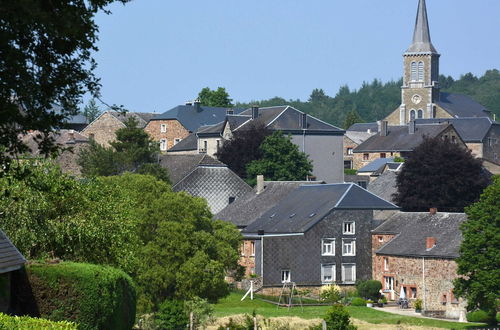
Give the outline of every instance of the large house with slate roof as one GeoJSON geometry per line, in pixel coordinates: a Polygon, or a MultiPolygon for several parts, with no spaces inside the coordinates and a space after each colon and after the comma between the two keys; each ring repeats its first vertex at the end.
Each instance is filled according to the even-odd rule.
{"type": "Polygon", "coordinates": [[[458,277],[455,259],[459,256],[459,249],[462,239],[459,227],[462,222],[466,220],[466,215],[462,213],[441,213],[434,209],[429,212],[396,212],[372,232],[373,264],[373,279],[381,281],[384,293],[388,299],[397,300],[402,289],[411,303],[417,299],[421,299],[423,303],[423,313],[427,315],[455,318],[459,318],[461,312],[465,311],[465,302],[453,295],[453,280],[458,277]]]}
{"type": "Polygon", "coordinates": [[[368,279],[372,277],[371,256],[371,232],[376,222],[373,218],[373,210],[397,210],[397,206],[378,197],[354,184],[301,185],[291,192],[273,207],[266,211],[255,221],[246,227],[242,232],[245,238],[255,240],[255,263],[256,273],[262,277],[264,288],[277,288],[282,286],[284,282],[294,282],[299,286],[318,287],[325,284],[353,285],[357,279],[368,279]]]}

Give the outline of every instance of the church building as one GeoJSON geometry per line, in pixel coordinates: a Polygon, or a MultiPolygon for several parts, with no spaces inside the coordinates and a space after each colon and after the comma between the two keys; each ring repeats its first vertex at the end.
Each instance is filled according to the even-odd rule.
{"type": "Polygon", "coordinates": [[[418,9],[412,43],[403,55],[404,63],[403,85],[401,89],[401,105],[384,119],[390,125],[405,125],[409,122],[416,119],[452,118],[489,117],[490,113],[486,108],[469,97],[463,95],[440,92],[439,79],[439,61],[440,55],[432,44],[430,34],[425,0],[419,0],[418,9]]]}

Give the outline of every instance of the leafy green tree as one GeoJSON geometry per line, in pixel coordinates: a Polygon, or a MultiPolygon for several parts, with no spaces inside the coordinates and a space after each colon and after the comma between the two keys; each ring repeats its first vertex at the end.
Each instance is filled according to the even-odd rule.
{"type": "Polygon", "coordinates": [[[251,161],[259,159],[263,156],[260,147],[265,138],[271,134],[271,131],[261,124],[250,123],[248,127],[238,130],[233,133],[233,137],[229,140],[224,142],[216,156],[222,162],[226,165],[241,178],[246,179],[247,175],[246,167],[251,161]]]}
{"type": "Polygon", "coordinates": [[[53,137],[49,133],[55,128],[62,127],[66,117],[76,114],[77,106],[83,94],[89,92],[95,96],[99,93],[99,81],[93,72],[97,64],[91,55],[97,51],[98,28],[93,19],[98,12],[110,13],[105,8],[110,4],[117,1],[125,4],[126,0],[86,0],[62,1],[43,1],[35,0],[13,1],[2,0],[0,7],[0,47],[2,51],[0,70],[0,102],[1,122],[10,125],[0,125],[0,164],[8,166],[13,156],[27,152],[28,148],[18,136],[32,130],[40,131],[40,136],[37,140],[41,154],[50,155],[58,148],[53,137]],[[62,107],[62,113],[51,112],[55,104],[62,107]]]}
{"type": "Polygon", "coordinates": [[[496,324],[496,313],[499,307],[500,287],[500,176],[496,176],[492,184],[485,189],[478,202],[466,208],[467,219],[461,226],[463,237],[460,249],[460,257],[456,259],[458,267],[457,273],[461,276],[455,280],[455,294],[466,299],[468,304],[468,310],[474,310],[478,309],[486,311],[489,316],[489,323],[496,324]]]}
{"type": "Polygon", "coordinates": [[[88,123],[90,123],[96,119],[102,112],[97,105],[95,99],[91,99],[88,103],[84,108],[82,112],[82,115],[86,118],[88,123]]]}
{"type": "Polygon", "coordinates": [[[204,87],[197,96],[201,104],[202,105],[216,107],[232,107],[232,100],[229,96],[224,87],[218,87],[217,90],[212,90],[208,87],[204,87]]]}
{"type": "Polygon", "coordinates": [[[308,101],[317,104],[322,104],[326,102],[328,98],[323,89],[314,89],[311,93],[311,94],[308,101]]]}
{"type": "Polygon", "coordinates": [[[431,207],[436,207],[440,210],[452,212],[463,212],[465,207],[477,201],[484,188],[488,185],[490,180],[482,167],[482,161],[475,158],[468,149],[439,137],[427,138],[409,154],[401,171],[397,177],[397,186],[398,190],[395,196],[396,203],[406,211],[426,211],[431,207]]]}
{"type": "Polygon", "coordinates": [[[310,176],[313,168],[312,163],[305,153],[299,151],[298,146],[292,143],[290,136],[285,137],[282,132],[278,131],[265,138],[260,147],[262,154],[262,158],[250,162],[247,166],[247,182],[254,185],[256,176],[262,174],[267,180],[282,181],[306,180],[307,176],[310,176]]]}
{"type": "Polygon", "coordinates": [[[340,304],[336,304],[331,307],[325,315],[324,320],[326,321],[327,329],[332,330],[354,330],[358,328],[351,324],[349,312],[340,304]]]}
{"type": "Polygon", "coordinates": [[[368,280],[364,281],[358,282],[356,286],[358,291],[358,294],[362,297],[366,299],[369,299],[376,302],[378,299],[380,295],[380,290],[382,289],[382,285],[380,281],[374,280],[368,280]]]}
{"type": "Polygon", "coordinates": [[[356,123],[360,123],[364,122],[362,118],[359,115],[355,108],[353,108],[347,115],[344,121],[344,129],[348,129],[351,126],[356,123]]]}
{"type": "Polygon", "coordinates": [[[189,323],[189,319],[184,309],[184,303],[179,300],[166,299],[159,307],[158,311],[155,315],[156,324],[160,330],[181,329],[186,329],[189,323]]]}

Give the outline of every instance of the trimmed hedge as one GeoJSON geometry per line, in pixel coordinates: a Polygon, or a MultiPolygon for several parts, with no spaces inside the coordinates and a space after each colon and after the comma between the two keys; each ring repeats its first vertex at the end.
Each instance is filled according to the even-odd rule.
{"type": "Polygon", "coordinates": [[[353,306],[366,306],[367,303],[365,299],[358,297],[356,297],[352,299],[351,304],[353,306]]]}
{"type": "Polygon", "coordinates": [[[488,323],[490,317],[486,311],[480,310],[475,310],[477,311],[473,311],[466,314],[467,321],[471,322],[482,323],[488,323]]]}
{"type": "Polygon", "coordinates": [[[136,293],[135,286],[131,278],[122,271],[108,266],[67,262],[55,264],[36,263],[27,265],[25,271],[21,271],[13,279],[18,282],[12,286],[18,290],[15,307],[18,313],[58,321],[64,320],[73,321],[79,324],[79,329],[131,329],[135,323],[136,293]]]}
{"type": "Polygon", "coordinates": [[[77,326],[75,323],[66,321],[52,321],[44,319],[36,318],[25,316],[20,317],[16,316],[9,316],[5,314],[0,313],[0,329],[22,330],[27,329],[42,329],[65,330],[76,330],[77,326]]]}

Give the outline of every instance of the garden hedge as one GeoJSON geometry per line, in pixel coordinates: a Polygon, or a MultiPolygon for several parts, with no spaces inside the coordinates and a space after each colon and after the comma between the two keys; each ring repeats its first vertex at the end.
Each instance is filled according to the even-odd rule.
{"type": "Polygon", "coordinates": [[[0,329],[18,330],[31,329],[42,329],[65,330],[76,330],[77,326],[75,323],[66,321],[52,321],[44,319],[36,318],[25,316],[20,317],[16,316],[9,316],[5,314],[0,313],[0,329]]]}
{"type": "Polygon", "coordinates": [[[54,264],[38,263],[29,264],[14,277],[13,289],[18,291],[15,295],[14,307],[17,313],[58,321],[66,320],[75,322],[79,324],[79,329],[131,329],[135,321],[136,295],[135,286],[131,278],[122,271],[108,266],[67,262],[54,264]]]}

